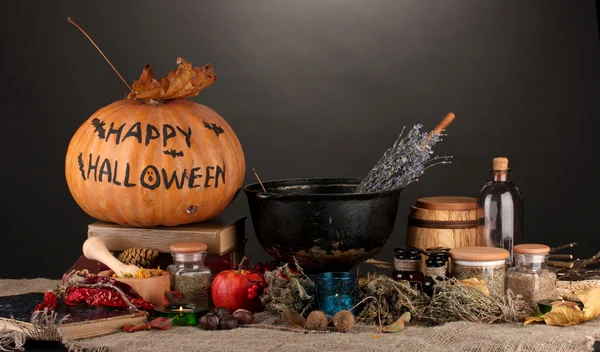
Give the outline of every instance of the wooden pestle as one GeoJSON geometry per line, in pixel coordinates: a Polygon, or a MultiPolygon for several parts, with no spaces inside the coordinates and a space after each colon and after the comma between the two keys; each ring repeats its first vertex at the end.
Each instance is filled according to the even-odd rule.
{"type": "Polygon", "coordinates": [[[89,237],[84,243],[82,249],[84,256],[89,259],[98,261],[109,267],[112,271],[118,275],[122,275],[122,273],[128,273],[134,275],[139,270],[138,266],[125,264],[120,261],[110,252],[101,238],[95,237],[89,237]]]}

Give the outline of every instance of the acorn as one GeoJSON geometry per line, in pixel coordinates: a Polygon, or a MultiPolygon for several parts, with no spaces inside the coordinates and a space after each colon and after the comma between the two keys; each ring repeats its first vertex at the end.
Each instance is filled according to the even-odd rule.
{"type": "Polygon", "coordinates": [[[307,316],[305,328],[311,330],[317,330],[322,331],[327,329],[329,324],[328,318],[326,314],[322,311],[318,310],[314,310],[307,316]]]}
{"type": "Polygon", "coordinates": [[[203,329],[206,330],[217,330],[219,326],[219,317],[212,313],[207,313],[199,319],[198,326],[203,329]]]}
{"type": "Polygon", "coordinates": [[[237,309],[237,310],[233,312],[233,316],[237,319],[239,323],[245,325],[252,324],[254,321],[254,314],[251,312],[245,309],[237,309]]]}
{"type": "Polygon", "coordinates": [[[332,320],[332,323],[337,332],[347,332],[353,329],[355,322],[355,318],[353,314],[349,311],[345,310],[341,310],[336,313],[332,320]]]}
{"type": "Polygon", "coordinates": [[[224,330],[230,329],[234,329],[238,327],[238,320],[232,315],[225,315],[220,319],[219,326],[220,328],[224,330]]]}

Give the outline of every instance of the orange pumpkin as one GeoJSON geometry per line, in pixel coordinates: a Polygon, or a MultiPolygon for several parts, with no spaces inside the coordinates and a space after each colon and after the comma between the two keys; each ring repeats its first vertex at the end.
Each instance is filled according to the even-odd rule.
{"type": "Polygon", "coordinates": [[[245,161],[240,141],[228,123],[212,109],[184,98],[197,95],[200,90],[212,84],[216,78],[210,64],[192,69],[191,63],[179,58],[177,69],[159,81],[154,78],[151,66],[147,65],[126,99],[117,101],[95,112],[76,132],[70,142],[66,157],[66,179],[71,194],[82,209],[96,219],[132,226],[143,227],[162,225],[171,226],[208,220],[220,214],[234,198],[242,186],[245,173],[245,161]]]}

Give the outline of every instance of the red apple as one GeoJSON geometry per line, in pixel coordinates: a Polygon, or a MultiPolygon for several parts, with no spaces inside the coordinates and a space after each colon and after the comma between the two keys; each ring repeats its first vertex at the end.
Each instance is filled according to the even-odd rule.
{"type": "Polygon", "coordinates": [[[219,273],[214,279],[211,286],[212,298],[215,307],[224,307],[231,312],[241,309],[245,309],[254,313],[262,310],[262,302],[258,296],[264,292],[265,284],[261,276],[257,273],[242,269],[236,270],[226,270],[219,273]]]}

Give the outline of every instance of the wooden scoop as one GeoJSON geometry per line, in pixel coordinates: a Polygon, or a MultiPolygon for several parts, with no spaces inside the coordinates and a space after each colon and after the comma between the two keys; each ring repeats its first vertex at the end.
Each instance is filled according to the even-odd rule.
{"type": "Polygon", "coordinates": [[[97,237],[90,237],[83,243],[82,251],[86,258],[98,261],[109,267],[112,271],[118,275],[122,275],[124,272],[133,275],[139,270],[139,267],[132,265],[127,265],[118,260],[108,249],[102,239],[97,237]]]}

